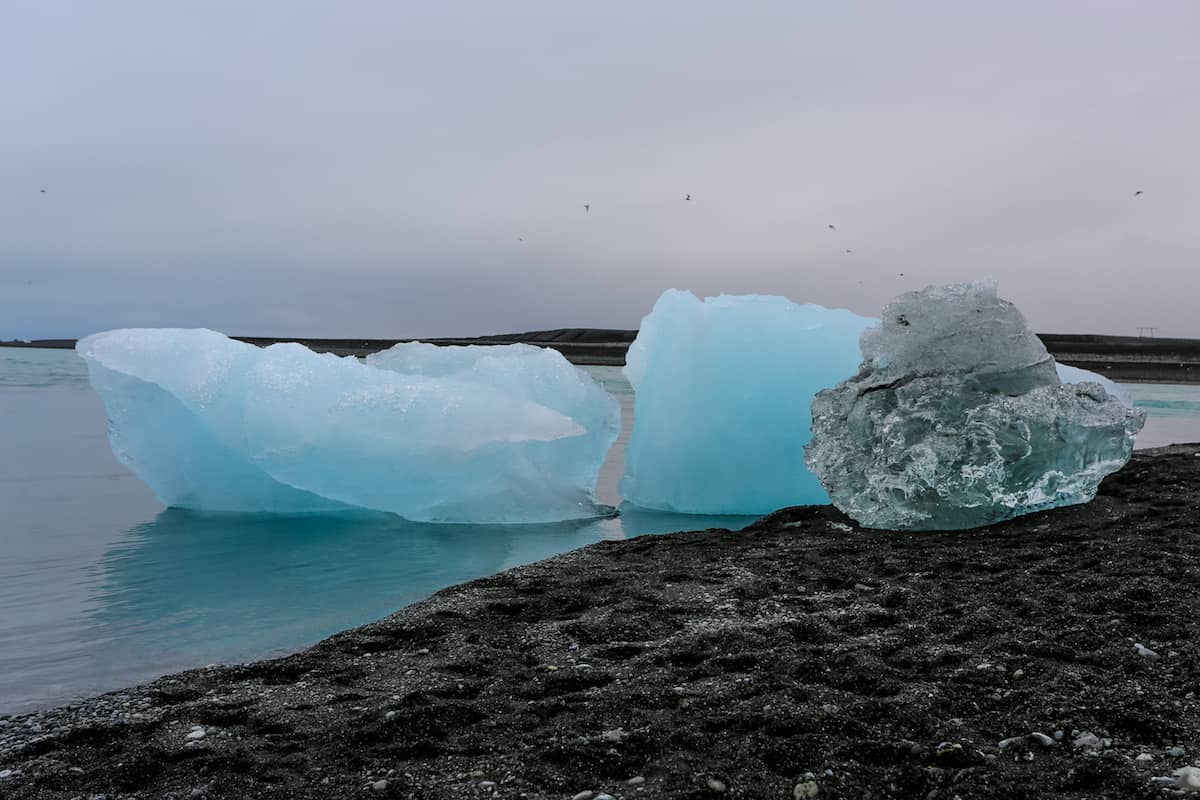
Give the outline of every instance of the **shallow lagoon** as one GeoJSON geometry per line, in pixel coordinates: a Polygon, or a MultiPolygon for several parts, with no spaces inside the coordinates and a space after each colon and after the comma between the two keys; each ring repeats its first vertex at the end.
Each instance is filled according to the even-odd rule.
{"type": "MultiPolygon", "coordinates": [[[[0,348],[0,714],[30,709],[147,680],[163,673],[210,663],[249,660],[294,650],[339,630],[376,619],[447,586],[599,541],[659,532],[745,525],[748,518],[705,518],[643,512],[589,522],[531,526],[454,526],[413,524],[388,515],[362,514],[301,517],[206,515],[163,509],[146,487],[117,464],[108,447],[103,408],[88,384],[84,364],[71,351],[0,348]]],[[[1138,441],[1139,448],[1200,439],[1200,386],[1130,385],[1132,394],[1151,416],[1138,441]]],[[[617,367],[588,368],[623,402],[623,431],[602,471],[598,491],[601,501],[616,504],[623,449],[632,425],[632,394],[617,367]]]]}

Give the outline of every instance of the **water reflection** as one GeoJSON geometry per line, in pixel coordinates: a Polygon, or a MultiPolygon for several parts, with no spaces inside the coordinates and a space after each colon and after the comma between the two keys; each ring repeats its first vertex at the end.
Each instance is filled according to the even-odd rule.
{"type": "Polygon", "coordinates": [[[535,525],[446,525],[409,522],[391,515],[356,513],[283,517],[270,515],[215,515],[170,509],[131,529],[101,559],[90,615],[93,672],[88,691],[121,686],[168,672],[209,663],[248,660],[297,649],[340,630],[374,620],[449,586],[607,539],[711,527],[744,527],[753,517],[690,517],[625,508],[620,518],[535,525]]]}

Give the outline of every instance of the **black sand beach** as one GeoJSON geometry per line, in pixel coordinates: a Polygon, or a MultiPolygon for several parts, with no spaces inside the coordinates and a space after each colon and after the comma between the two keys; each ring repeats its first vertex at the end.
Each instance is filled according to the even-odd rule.
{"type": "Polygon", "coordinates": [[[290,657],[253,664],[195,670],[77,704],[0,722],[0,796],[11,798],[323,798],[365,796],[429,798],[717,798],[1151,798],[1178,794],[1172,772],[1200,760],[1200,444],[1137,453],[1125,469],[1106,480],[1096,501],[961,534],[862,531],[830,506],[781,510],[741,533],[718,530],[609,542],[443,591],[380,622],[346,632],[290,657]]]}

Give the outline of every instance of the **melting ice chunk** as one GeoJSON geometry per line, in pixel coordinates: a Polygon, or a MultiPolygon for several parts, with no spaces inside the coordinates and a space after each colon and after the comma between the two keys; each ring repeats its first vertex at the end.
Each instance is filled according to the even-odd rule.
{"type": "Polygon", "coordinates": [[[1131,455],[1134,436],[1144,423],[1144,412],[1130,407],[1095,382],[1061,383],[1053,360],[1013,305],[997,297],[994,285],[981,283],[929,288],[904,294],[884,309],[882,325],[862,334],[863,365],[855,376],[817,395],[813,402],[813,437],[806,460],[828,490],[835,505],[865,526],[894,529],[959,529],[989,524],[1037,510],[1090,501],[1103,477],[1121,467],[1131,455]]]}
{"type": "MultiPolygon", "coordinates": [[[[418,521],[483,522],[543,522],[596,515],[592,493],[598,469],[620,423],[615,399],[554,352],[540,358],[561,361],[557,372],[538,361],[541,397],[556,399],[554,409],[511,387],[528,356],[513,361],[509,382],[447,366],[432,352],[407,372],[376,368],[354,359],[318,354],[298,344],[278,344],[261,349],[207,330],[142,329],[110,331],[82,339],[76,348],[88,362],[90,380],[106,404],[114,453],[169,506],[218,511],[302,512],[357,507],[391,512],[418,521]]],[[[458,354],[448,353],[445,360],[457,364],[458,354]]]]}
{"type": "Polygon", "coordinates": [[[809,404],[814,393],[853,374],[861,360],[858,335],[875,321],[852,313],[770,296],[718,296],[700,300],[688,291],[669,290],[660,297],[628,352],[625,373],[636,392],[634,428],[626,450],[621,495],[627,502],[647,508],[695,514],[763,514],[788,505],[828,502],[828,495],[803,463],[803,446],[809,439],[809,404]]]}

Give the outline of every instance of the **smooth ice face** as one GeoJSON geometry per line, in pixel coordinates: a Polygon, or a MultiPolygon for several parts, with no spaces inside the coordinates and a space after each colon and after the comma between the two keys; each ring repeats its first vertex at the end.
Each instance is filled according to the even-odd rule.
{"type": "Polygon", "coordinates": [[[827,494],[803,462],[803,446],[810,438],[809,404],[814,393],[852,374],[861,360],[858,335],[876,321],[852,313],[770,296],[721,296],[700,300],[688,291],[669,290],[660,297],[629,350],[624,373],[636,391],[634,428],[625,453],[626,470],[620,485],[623,499],[643,508],[698,514],[762,514],[790,505],[828,502],[827,494]]]}
{"type": "Polygon", "coordinates": [[[1041,509],[1086,502],[1093,498],[1102,478],[1124,465],[1146,416],[1093,382],[1061,383],[1053,360],[1013,305],[998,298],[993,284],[978,283],[929,288],[904,294],[884,309],[882,325],[862,334],[863,363],[857,375],[817,395],[813,402],[813,439],[807,449],[807,462],[829,491],[834,505],[867,527],[891,529],[961,529],[985,525],[1041,509]]]}
{"type": "MultiPolygon", "coordinates": [[[[594,516],[598,510],[592,495],[596,474],[619,426],[619,407],[611,396],[575,375],[563,390],[560,410],[531,400],[531,393],[513,391],[501,383],[444,374],[436,355],[427,357],[426,371],[398,372],[311,351],[299,344],[278,344],[261,349],[207,330],[142,329],[110,331],[81,340],[76,349],[88,361],[90,380],[106,404],[113,452],[169,506],[216,511],[308,512],[355,507],[391,512],[418,521],[473,522],[541,522],[594,516]]],[[[534,378],[547,381],[553,376],[545,370],[534,378]]],[[[541,389],[548,398],[555,390],[549,383],[541,389]]]]}

